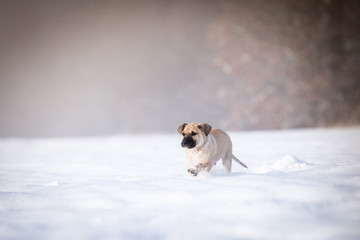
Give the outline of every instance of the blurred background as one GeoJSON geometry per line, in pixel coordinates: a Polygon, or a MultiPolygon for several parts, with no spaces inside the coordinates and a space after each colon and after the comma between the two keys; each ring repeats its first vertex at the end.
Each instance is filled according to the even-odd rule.
{"type": "Polygon", "coordinates": [[[117,1],[105,0],[99,1],[83,0],[62,1],[54,0],[0,0],[0,137],[45,137],[101,135],[127,133],[176,132],[177,127],[184,122],[207,122],[214,126],[234,131],[242,130],[348,126],[359,125],[360,118],[360,1],[354,0],[301,0],[278,0],[274,1],[260,0],[239,1],[229,0],[217,1],[209,0],[199,1],[177,0],[117,1]]]}

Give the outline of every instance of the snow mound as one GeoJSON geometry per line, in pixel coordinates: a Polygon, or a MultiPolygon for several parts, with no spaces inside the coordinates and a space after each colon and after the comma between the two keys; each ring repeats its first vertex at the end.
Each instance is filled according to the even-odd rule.
{"type": "Polygon", "coordinates": [[[54,186],[58,186],[59,184],[59,182],[57,181],[54,181],[50,182],[44,185],[46,186],[53,187],[54,186]]]}
{"type": "Polygon", "coordinates": [[[272,164],[266,164],[261,166],[259,173],[276,172],[281,172],[286,173],[291,172],[304,170],[310,168],[311,164],[294,156],[290,155],[287,155],[282,158],[278,160],[277,160],[272,164]]]}

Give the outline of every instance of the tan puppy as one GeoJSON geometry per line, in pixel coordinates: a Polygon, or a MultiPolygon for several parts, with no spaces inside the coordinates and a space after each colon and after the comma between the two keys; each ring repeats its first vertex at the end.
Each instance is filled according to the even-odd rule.
{"type": "Polygon", "coordinates": [[[232,143],[230,137],[223,131],[219,129],[213,129],[210,125],[205,123],[201,124],[193,123],[188,124],[184,123],[178,127],[178,132],[183,135],[183,139],[181,143],[181,146],[187,149],[186,157],[192,167],[187,171],[195,176],[204,169],[209,172],[218,160],[222,159],[223,166],[226,173],[230,173],[233,158],[238,163],[247,169],[247,166],[235,157],[232,153],[232,143]]]}

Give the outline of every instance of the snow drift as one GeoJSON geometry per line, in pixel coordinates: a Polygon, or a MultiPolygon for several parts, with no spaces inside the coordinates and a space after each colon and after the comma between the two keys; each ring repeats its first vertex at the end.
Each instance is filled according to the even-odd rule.
{"type": "Polygon", "coordinates": [[[202,174],[197,177],[189,176],[186,171],[185,152],[180,146],[181,137],[177,135],[126,135],[92,138],[30,139],[0,139],[0,239],[236,239],[360,239],[360,209],[360,128],[347,129],[275,131],[235,133],[229,133],[233,141],[234,155],[249,166],[249,170],[234,164],[232,174],[224,174],[221,164],[216,165],[209,174],[202,174]]]}

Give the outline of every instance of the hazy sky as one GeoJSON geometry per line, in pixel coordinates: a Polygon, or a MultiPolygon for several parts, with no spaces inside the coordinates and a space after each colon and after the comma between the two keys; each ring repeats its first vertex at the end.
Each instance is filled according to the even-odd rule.
{"type": "MultiPolygon", "coordinates": [[[[298,127],[316,125],[311,117],[319,113],[324,114],[332,105],[330,100],[313,103],[315,111],[306,108],[310,104],[303,100],[322,93],[309,91],[313,73],[309,82],[298,83],[302,72],[302,62],[313,56],[306,56],[303,60],[300,52],[313,51],[302,46],[312,35],[306,32],[315,32],[331,24],[325,5],[317,4],[318,10],[309,17],[303,14],[309,5],[290,5],[280,1],[270,4],[263,1],[246,1],[236,5],[231,1],[34,1],[2,1],[0,12],[0,136],[68,136],[110,134],[125,132],[139,132],[176,131],[177,126],[183,122],[198,121],[233,130],[261,128],[298,127]],[[300,93],[295,102],[305,109],[304,114],[296,115],[297,105],[290,101],[289,106],[283,106],[289,96],[296,96],[291,91],[290,82],[296,82],[300,93]],[[297,30],[292,26],[304,27],[312,19],[325,21],[316,28],[297,30]],[[291,36],[299,40],[293,45],[291,36]],[[290,18],[291,28],[286,24],[290,18]]],[[[316,71],[320,84],[325,73],[316,71]]]]}

